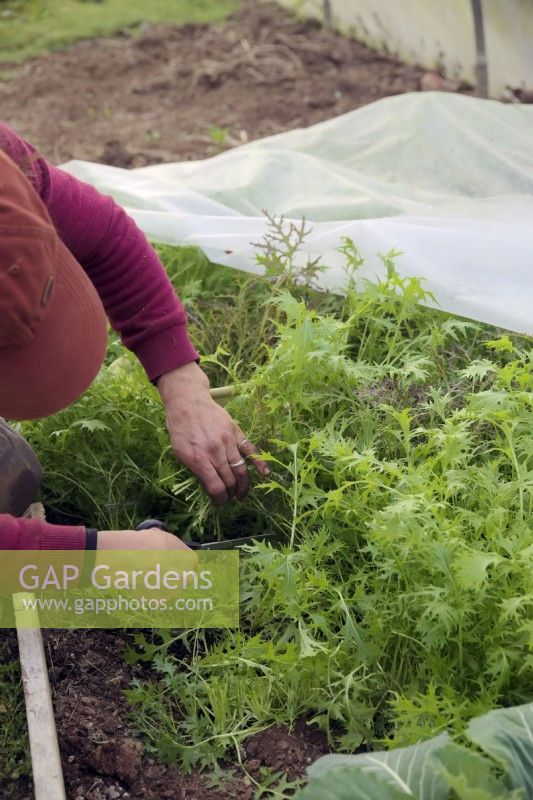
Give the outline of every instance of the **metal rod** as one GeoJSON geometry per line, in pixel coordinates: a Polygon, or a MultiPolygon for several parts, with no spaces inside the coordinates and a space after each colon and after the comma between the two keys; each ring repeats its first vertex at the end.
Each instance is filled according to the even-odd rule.
{"type": "Polygon", "coordinates": [[[323,0],[324,25],[326,29],[333,29],[333,18],[332,13],[331,0],[323,0]]]}
{"type": "Polygon", "coordinates": [[[483,17],[482,0],[471,0],[471,4],[474,24],[476,49],[476,61],[475,70],[477,94],[481,97],[488,98],[488,66],[486,52],[486,47],[483,17]]]}

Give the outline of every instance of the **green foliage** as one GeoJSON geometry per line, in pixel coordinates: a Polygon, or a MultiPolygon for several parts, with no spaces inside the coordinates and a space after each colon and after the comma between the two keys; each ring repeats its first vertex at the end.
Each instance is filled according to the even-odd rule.
{"type": "Polygon", "coordinates": [[[450,741],[447,733],[405,749],[356,755],[326,755],[309,767],[310,783],[298,796],[302,800],[322,800],[327,796],[355,800],[359,797],[375,797],[384,800],[394,800],[401,797],[413,797],[428,800],[448,800],[450,796],[459,800],[492,800],[496,798],[519,799],[533,796],[533,703],[517,707],[497,710],[472,720],[465,732],[466,740],[480,748],[484,755],[450,741]],[[370,780],[371,791],[361,795],[361,787],[370,780]]]}
{"type": "MultiPolygon", "coordinates": [[[[381,737],[406,745],[446,728],[461,730],[465,720],[502,702],[510,703],[531,698],[531,614],[532,588],[531,511],[531,343],[514,338],[513,350],[484,345],[496,335],[485,328],[423,308],[419,303],[427,298],[420,283],[397,275],[391,257],[384,257],[386,277],[379,283],[351,289],[334,313],[321,313],[302,297],[302,287],[277,288],[269,302],[277,327],[265,361],[241,388],[231,408],[249,433],[268,448],[273,477],[254,492],[251,502],[279,532],[287,547],[252,547],[243,566],[242,615],[245,635],[226,634],[178,668],[181,679],[202,705],[203,730],[184,731],[181,726],[199,715],[183,708],[183,690],[164,684],[176,747],[190,746],[200,761],[213,751],[207,737],[217,735],[217,747],[226,746],[222,730],[238,738],[274,720],[291,724],[299,715],[309,716],[346,750],[381,737]],[[235,716],[227,727],[210,693],[214,684],[213,658],[224,664],[224,697],[235,716]],[[261,704],[248,701],[261,686],[261,704]]],[[[150,702],[143,706],[143,717],[151,716],[150,702]]]]}
{"type": "Polygon", "coordinates": [[[210,127],[208,133],[209,138],[212,142],[213,148],[212,148],[215,153],[223,151],[228,143],[229,129],[220,127],[215,125],[210,127]]]}
{"type": "Polygon", "coordinates": [[[533,796],[533,703],[516,708],[502,709],[490,712],[483,717],[471,720],[467,730],[468,737],[480,748],[505,767],[508,783],[513,789],[525,788],[527,797],[533,796]]]}
{"type": "MultiPolygon", "coordinates": [[[[152,518],[168,511],[172,502],[174,487],[184,481],[171,452],[160,403],[156,392],[147,382],[141,368],[130,357],[122,356],[103,369],[98,378],[78,403],[53,417],[25,424],[24,432],[40,457],[46,474],[47,502],[49,510],[74,523],[87,523],[102,528],[130,527],[133,522],[138,521],[143,511],[151,509],[152,518]]],[[[189,480],[182,491],[190,489],[189,480]]]]}
{"type": "MultiPolygon", "coordinates": [[[[89,524],[101,528],[128,528],[144,518],[163,517],[175,529],[202,536],[205,529],[210,537],[237,525],[252,534],[260,523],[257,511],[248,504],[215,512],[191,475],[178,464],[171,453],[157,391],[149,385],[137,360],[121,347],[116,334],[112,334],[105,367],[81,400],[66,410],[46,419],[24,423],[21,429],[39,455],[45,472],[44,495],[50,520],[89,524]]],[[[169,275],[189,313],[191,336],[204,356],[203,363],[213,385],[235,383],[248,377],[267,356],[264,344],[275,337],[275,315],[267,303],[275,287],[283,285],[287,278],[281,274],[274,283],[211,264],[196,247],[159,247],[169,275]]]]}
{"type": "Polygon", "coordinates": [[[220,21],[239,8],[239,0],[153,0],[149,3],[138,0],[95,0],[91,2],[78,0],[4,0],[0,14],[0,62],[19,62],[47,51],[67,45],[76,40],[99,36],[108,36],[126,28],[145,22],[165,22],[174,24],[216,22],[220,21]]]}
{"type": "MultiPolygon", "coordinates": [[[[200,534],[206,524],[211,535],[219,529],[224,514],[216,516],[194,479],[176,461],[171,452],[158,393],[148,382],[141,367],[133,356],[122,348],[116,334],[112,334],[105,366],[95,382],[78,402],[66,410],[46,419],[25,423],[21,428],[39,456],[45,472],[44,494],[49,520],[91,524],[100,528],[129,528],[143,518],[163,517],[177,530],[188,529],[200,534]]],[[[243,312],[250,285],[233,270],[213,267],[197,248],[165,248],[159,248],[169,274],[190,313],[191,332],[200,350],[208,355],[205,366],[214,384],[233,381],[233,364],[259,355],[249,336],[230,359],[225,357],[230,340],[238,337],[247,323],[254,327],[258,323],[262,298],[258,297],[248,316],[243,312]]],[[[230,509],[226,514],[231,521],[239,513],[230,509]]]]}
{"type": "Polygon", "coordinates": [[[210,634],[190,632],[157,643],[139,634],[140,657],[154,661],[155,675],[132,689],[133,716],[155,754],[184,765],[210,764],[240,744],[246,736],[274,722],[290,724],[303,716],[325,731],[332,746],[348,751],[379,742],[405,747],[446,730],[460,732],[468,720],[497,706],[529,702],[533,696],[532,395],[533,351],[530,340],[450,316],[422,305],[431,300],[420,281],[397,274],[394,253],[383,255],[383,277],[373,285],[359,278],[360,257],[352,242],[343,242],[349,286],[345,298],[316,292],[317,263],[302,263],[299,247],[306,228],[273,221],[272,231],[257,251],[266,276],[252,277],[209,265],[196,251],[162,250],[170,275],[191,313],[191,331],[214,385],[232,383],[237,389],[229,409],[250,438],[264,448],[271,467],[270,478],[255,486],[244,503],[213,511],[190,475],[172,461],[156,395],[131,359],[113,341],[106,369],[85,398],[62,415],[24,427],[48,470],[47,494],[54,507],[73,512],[101,527],[130,524],[143,516],[164,516],[180,529],[209,534],[278,531],[280,545],[255,544],[242,556],[242,630],[210,634]]]}
{"type": "Polygon", "coordinates": [[[20,681],[20,668],[18,663],[8,651],[4,641],[0,641],[0,795],[6,799],[17,796],[17,787],[19,778],[30,774],[29,745],[27,738],[25,713],[23,696],[20,681]]]}

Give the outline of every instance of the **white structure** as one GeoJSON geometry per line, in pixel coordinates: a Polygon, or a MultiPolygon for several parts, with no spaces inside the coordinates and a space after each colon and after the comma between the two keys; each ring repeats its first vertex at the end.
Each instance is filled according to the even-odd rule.
{"type": "MultiPolygon", "coordinates": [[[[473,84],[476,59],[474,25],[470,0],[358,0],[280,0],[281,4],[300,14],[324,19],[324,9],[329,5],[334,27],[379,51],[397,56],[403,61],[431,69],[442,70],[445,77],[462,79],[473,84]]],[[[490,97],[500,98],[507,88],[533,90],[533,0],[481,0],[488,66],[488,81],[490,97]]]]}
{"type": "Polygon", "coordinates": [[[326,268],[315,280],[324,289],[342,292],[348,277],[338,248],[344,236],[354,240],[366,264],[357,274],[371,280],[385,272],[378,254],[401,249],[397,265],[402,275],[421,277],[444,310],[533,336],[533,105],[503,103],[446,92],[415,92],[389,97],[305,129],[298,129],[246,144],[209,159],[125,170],[105,165],[74,161],[63,168],[116,198],[153,241],[199,246],[212,261],[252,272],[262,271],[255,261],[256,245],[268,231],[262,208],[298,221],[305,215],[312,228],[299,254],[300,264],[319,258],[326,268]]]}

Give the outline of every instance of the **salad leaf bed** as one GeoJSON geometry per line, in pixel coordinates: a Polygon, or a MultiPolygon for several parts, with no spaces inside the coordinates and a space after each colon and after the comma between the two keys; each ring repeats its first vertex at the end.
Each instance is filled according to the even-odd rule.
{"type": "Polygon", "coordinates": [[[418,279],[401,277],[397,267],[409,258],[393,252],[383,257],[383,273],[372,284],[359,278],[360,256],[352,242],[342,243],[349,281],[345,297],[317,292],[315,282],[320,265],[298,262],[298,246],[306,231],[274,221],[271,234],[257,249],[265,276],[249,276],[210,264],[196,249],[160,249],[170,276],[190,311],[190,330],[214,386],[232,384],[235,392],[228,409],[271,462],[271,477],[255,484],[246,501],[214,511],[194,478],[174,461],[157,395],[132,357],[112,338],[106,364],[96,382],[76,405],[54,417],[24,425],[24,431],[42,459],[47,476],[45,490],[50,516],[107,528],[128,527],[147,517],[165,518],[179,533],[207,538],[278,532],[279,543],[251,545],[242,556],[241,627],[238,631],[140,632],[128,658],[152,662],[155,677],[139,681],[129,692],[135,722],[158,757],[184,766],[213,764],[239,747],[247,736],[275,722],[290,724],[303,717],[327,733],[333,749],[349,752],[382,746],[406,747],[443,733],[460,734],[470,719],[496,708],[533,700],[533,385],[531,340],[440,312],[418,279]]]}

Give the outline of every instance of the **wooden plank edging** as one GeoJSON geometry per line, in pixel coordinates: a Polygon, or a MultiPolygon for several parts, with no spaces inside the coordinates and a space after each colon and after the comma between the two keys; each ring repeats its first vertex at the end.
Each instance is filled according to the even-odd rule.
{"type": "MultiPolygon", "coordinates": [[[[46,661],[41,630],[37,611],[35,611],[35,627],[30,628],[17,626],[17,634],[31,755],[35,800],[66,800],[63,775],[46,661]]],[[[28,613],[22,603],[23,598],[32,596],[26,592],[13,595],[15,615],[17,621],[23,618],[27,625],[28,613]]],[[[44,510],[40,504],[33,504],[25,516],[44,519],[44,510]]]]}

